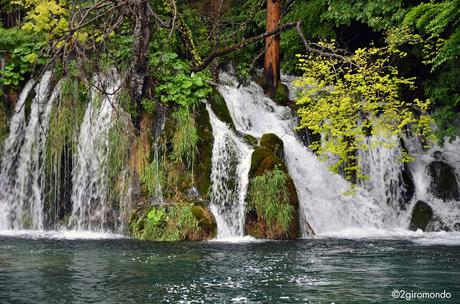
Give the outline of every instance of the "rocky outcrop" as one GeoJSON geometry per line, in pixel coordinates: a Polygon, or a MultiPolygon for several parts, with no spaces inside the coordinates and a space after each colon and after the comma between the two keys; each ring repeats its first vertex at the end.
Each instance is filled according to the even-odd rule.
{"type": "Polygon", "coordinates": [[[399,178],[399,184],[397,188],[402,189],[401,194],[401,195],[398,202],[401,210],[407,210],[407,207],[410,203],[412,198],[413,198],[415,191],[415,185],[413,179],[412,173],[411,173],[407,164],[408,163],[404,163],[403,168],[403,169],[399,178]]]}
{"type": "Polygon", "coordinates": [[[284,157],[284,144],[282,140],[276,135],[272,133],[268,133],[263,135],[260,140],[260,146],[263,147],[270,149],[278,158],[283,159],[284,157]]]}
{"type": "Polygon", "coordinates": [[[169,204],[147,205],[140,205],[132,213],[129,223],[130,235],[142,240],[155,241],[176,241],[191,240],[195,241],[213,239],[217,233],[217,227],[215,219],[208,207],[203,202],[176,202],[169,204]]]}
{"type": "Polygon", "coordinates": [[[426,203],[422,201],[417,201],[412,211],[412,215],[409,229],[413,231],[420,229],[424,231],[425,231],[428,225],[433,218],[433,211],[431,207],[426,203]]]}
{"type": "Polygon", "coordinates": [[[198,153],[196,162],[194,164],[194,178],[196,185],[196,187],[201,197],[206,198],[208,195],[211,182],[210,178],[212,166],[212,151],[213,139],[212,128],[210,122],[208,112],[202,103],[196,112],[196,123],[198,138],[199,138],[197,146],[198,153]]]}
{"type": "Polygon", "coordinates": [[[436,197],[445,201],[455,200],[459,202],[460,198],[459,187],[456,174],[454,169],[450,165],[445,162],[440,160],[432,161],[428,166],[428,172],[431,177],[430,192],[436,197]]]}
{"type": "Polygon", "coordinates": [[[219,92],[218,92],[214,87],[212,92],[208,98],[208,102],[212,110],[219,120],[226,123],[227,124],[234,130],[235,130],[234,124],[229,111],[226,104],[225,100],[219,92]]]}
{"type": "Polygon", "coordinates": [[[274,134],[266,134],[261,141],[264,145],[256,147],[252,155],[251,167],[249,173],[250,181],[256,177],[261,176],[277,168],[287,175],[285,186],[289,194],[288,202],[292,207],[293,210],[290,224],[286,232],[277,225],[270,227],[261,214],[257,214],[256,208],[250,206],[246,211],[246,217],[245,226],[246,234],[259,238],[280,239],[296,239],[299,235],[299,228],[298,209],[299,203],[295,186],[293,180],[288,174],[286,166],[281,158],[277,154],[283,154],[282,141],[274,134]]]}

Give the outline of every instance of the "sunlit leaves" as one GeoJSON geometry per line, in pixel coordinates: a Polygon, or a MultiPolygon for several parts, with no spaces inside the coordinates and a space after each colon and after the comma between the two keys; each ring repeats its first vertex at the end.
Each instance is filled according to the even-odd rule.
{"type": "Polygon", "coordinates": [[[409,90],[414,88],[414,78],[405,78],[400,76],[397,69],[389,64],[394,56],[401,56],[401,52],[393,52],[391,48],[360,48],[344,60],[335,59],[310,55],[304,56],[299,54],[299,67],[305,75],[294,83],[301,90],[296,102],[300,107],[298,111],[301,120],[298,128],[307,128],[313,132],[322,136],[322,140],[312,143],[311,148],[316,151],[323,160],[329,160],[333,163],[331,169],[337,172],[340,167],[344,168],[347,178],[351,179],[354,172],[361,173],[357,159],[357,150],[366,149],[366,136],[373,135],[383,139],[395,136],[401,136],[410,129],[416,134],[430,138],[432,120],[426,113],[430,103],[429,100],[420,100],[406,101],[401,98],[401,90],[409,90]]]}

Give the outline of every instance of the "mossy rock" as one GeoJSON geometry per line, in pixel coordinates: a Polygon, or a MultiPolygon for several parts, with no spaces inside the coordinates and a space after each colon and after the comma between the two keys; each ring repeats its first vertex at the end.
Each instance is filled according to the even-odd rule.
{"type": "Polygon", "coordinates": [[[211,212],[203,203],[199,202],[195,203],[179,202],[180,203],[158,205],[140,206],[135,209],[131,215],[129,223],[130,235],[142,240],[155,241],[160,241],[207,240],[215,237],[217,233],[217,227],[216,222],[211,212]]]}
{"type": "Polygon", "coordinates": [[[199,202],[194,204],[192,208],[192,212],[195,217],[199,222],[200,227],[202,232],[202,239],[211,239],[217,236],[217,224],[215,219],[212,213],[208,207],[203,203],[199,202]]]}
{"type": "Polygon", "coordinates": [[[198,191],[201,197],[206,198],[208,195],[211,182],[212,156],[213,137],[211,123],[210,125],[209,115],[203,103],[197,109],[195,114],[197,131],[199,139],[197,146],[198,153],[197,158],[194,164],[194,180],[198,191]]]}
{"type": "Polygon", "coordinates": [[[208,101],[211,108],[214,113],[221,121],[226,123],[227,124],[233,129],[235,129],[233,121],[228,108],[226,104],[225,100],[217,89],[213,88],[212,92],[208,98],[208,101]]]}
{"type": "Polygon", "coordinates": [[[299,203],[296,189],[293,181],[289,174],[285,164],[272,150],[266,147],[256,147],[252,155],[251,164],[249,175],[251,179],[257,176],[261,176],[270,171],[277,168],[287,174],[287,179],[286,184],[289,194],[289,204],[293,206],[293,211],[292,220],[290,225],[288,231],[284,231],[279,227],[275,227],[274,229],[270,229],[263,220],[259,217],[254,209],[246,210],[246,214],[245,229],[247,234],[257,238],[280,239],[296,239],[299,235],[299,220],[298,211],[299,203]]]}
{"type": "Polygon", "coordinates": [[[263,147],[267,148],[273,151],[274,154],[281,159],[285,158],[284,157],[284,144],[282,140],[276,135],[272,133],[267,133],[269,134],[264,134],[260,140],[260,146],[263,147]]]}
{"type": "Polygon", "coordinates": [[[257,138],[253,136],[248,134],[244,134],[242,137],[245,143],[246,143],[252,146],[253,148],[257,146],[258,144],[258,140],[257,138]]]}
{"type": "Polygon", "coordinates": [[[252,155],[251,162],[251,167],[249,173],[249,177],[259,176],[263,175],[265,172],[270,171],[277,167],[284,172],[288,173],[286,166],[282,160],[282,159],[275,155],[271,149],[264,147],[256,147],[252,155]]]}
{"type": "Polygon", "coordinates": [[[9,118],[7,114],[6,107],[3,101],[0,101],[0,152],[3,142],[3,141],[8,135],[8,122],[9,118]]]}
{"type": "Polygon", "coordinates": [[[412,211],[412,215],[409,229],[413,231],[420,229],[424,231],[425,231],[428,225],[433,218],[433,211],[431,207],[426,203],[422,201],[417,201],[412,211]]]}
{"type": "Polygon", "coordinates": [[[281,83],[279,83],[276,88],[274,93],[273,100],[279,105],[286,106],[290,106],[292,102],[291,101],[289,97],[289,90],[287,86],[281,83]]]}

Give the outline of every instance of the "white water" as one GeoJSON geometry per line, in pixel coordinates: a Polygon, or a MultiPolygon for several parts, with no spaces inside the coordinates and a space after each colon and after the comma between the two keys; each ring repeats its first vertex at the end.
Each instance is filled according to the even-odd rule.
{"type": "MultiPolygon", "coordinates": [[[[408,229],[412,207],[417,200],[426,200],[432,205],[434,213],[446,223],[460,222],[459,202],[442,202],[427,194],[430,179],[425,170],[430,157],[415,153],[421,159],[409,166],[414,177],[415,193],[406,210],[401,210],[398,203],[404,189],[399,183],[403,166],[396,157],[399,147],[389,148],[375,148],[361,153],[361,162],[370,179],[360,184],[353,194],[349,194],[350,184],[339,175],[331,173],[325,164],[320,162],[314,154],[308,150],[297,137],[294,130],[298,122],[289,109],[278,105],[264,95],[262,88],[253,82],[248,86],[237,89],[237,82],[230,74],[222,73],[220,77],[223,83],[218,90],[223,96],[238,131],[260,138],[265,133],[276,133],[284,142],[284,157],[290,174],[296,186],[300,204],[300,220],[303,236],[309,235],[307,222],[319,235],[344,231],[364,232],[387,231],[394,229],[408,229]]],[[[460,154],[450,153],[449,163],[455,166],[458,175],[460,154]],[[455,164],[453,158],[457,160],[455,164]]],[[[452,146],[446,146],[445,150],[460,151],[458,142],[452,146]]],[[[432,151],[422,153],[429,155],[432,151]]]]}
{"type": "Polygon", "coordinates": [[[65,230],[54,230],[50,231],[38,230],[0,230],[0,236],[10,237],[14,237],[30,239],[49,239],[70,240],[85,239],[89,240],[96,239],[114,239],[125,238],[122,235],[113,233],[95,232],[87,231],[65,230]]]}
{"type": "Polygon", "coordinates": [[[16,111],[10,123],[10,133],[5,142],[2,158],[2,165],[0,175],[0,219],[0,229],[21,229],[25,228],[42,229],[44,225],[43,196],[45,146],[48,132],[50,111],[54,101],[60,92],[58,85],[49,97],[51,72],[45,72],[39,83],[35,87],[35,96],[31,102],[29,119],[26,123],[26,100],[34,84],[33,80],[29,81],[21,93],[16,106],[16,111]]]}
{"type": "Polygon", "coordinates": [[[217,239],[227,239],[244,236],[245,202],[248,184],[248,175],[251,163],[252,149],[238,137],[234,133],[226,124],[218,119],[208,105],[207,107],[213,132],[214,140],[212,154],[211,189],[211,201],[210,208],[215,217],[218,229],[217,239]]]}
{"type": "MultiPolygon", "coordinates": [[[[406,140],[406,146],[418,161],[408,164],[415,186],[415,195],[403,209],[399,203],[404,189],[400,183],[403,166],[396,158],[400,151],[398,144],[391,148],[375,148],[360,153],[360,161],[369,180],[360,182],[359,187],[354,194],[346,194],[350,188],[350,184],[337,174],[332,174],[324,163],[319,162],[316,156],[308,150],[298,138],[294,130],[297,121],[290,109],[277,105],[265,96],[261,88],[253,82],[247,87],[236,88],[237,81],[228,74],[221,74],[224,83],[218,89],[224,97],[237,131],[260,138],[265,133],[275,133],[283,140],[286,164],[297,188],[300,204],[300,219],[303,237],[310,235],[309,224],[320,237],[371,238],[410,238],[419,244],[458,243],[459,233],[432,232],[428,233],[407,231],[412,208],[419,199],[427,202],[432,208],[439,226],[431,227],[437,229],[444,227],[453,228],[456,223],[460,223],[460,202],[445,202],[434,197],[429,191],[431,178],[427,172],[427,165],[435,159],[434,154],[441,151],[443,159],[453,167],[460,177],[460,140],[424,152],[416,140],[406,140]]],[[[46,73],[35,88],[37,93],[31,104],[30,117],[26,122],[25,100],[34,86],[33,81],[28,82],[20,96],[15,113],[11,120],[9,137],[4,141],[0,176],[0,229],[32,229],[40,231],[44,229],[43,188],[45,149],[50,111],[59,90],[55,88],[51,95],[49,86],[51,74],[46,73]]],[[[109,94],[100,96],[93,90],[79,134],[77,154],[74,158],[71,199],[73,207],[69,228],[79,231],[120,231],[122,213],[127,215],[129,200],[123,200],[120,206],[113,206],[108,197],[107,161],[109,142],[108,132],[113,125],[113,116],[119,82],[118,78],[98,77],[109,94]]],[[[212,164],[211,208],[218,225],[218,239],[222,241],[249,241],[244,235],[245,198],[247,191],[252,149],[208,108],[214,137],[212,164]]],[[[157,191],[161,198],[161,187],[157,191]]]]}
{"type": "Polygon", "coordinates": [[[105,93],[101,93],[97,89],[93,88],[91,92],[91,100],[88,104],[80,130],[78,142],[76,159],[72,175],[72,193],[71,197],[72,205],[72,213],[70,219],[70,228],[80,230],[100,231],[109,230],[117,225],[118,217],[113,207],[108,200],[108,179],[107,164],[109,144],[109,131],[112,126],[112,117],[116,100],[116,92],[120,86],[120,81],[117,77],[100,76],[96,77],[96,86],[105,88],[105,93]]]}

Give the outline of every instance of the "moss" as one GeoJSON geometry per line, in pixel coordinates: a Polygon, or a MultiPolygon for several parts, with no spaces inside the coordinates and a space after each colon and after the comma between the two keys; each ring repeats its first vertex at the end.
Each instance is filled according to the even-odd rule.
{"type": "Polygon", "coordinates": [[[120,109],[116,114],[115,121],[113,127],[109,130],[108,137],[109,144],[108,149],[107,169],[109,181],[109,195],[111,199],[119,200],[123,194],[128,190],[128,184],[125,178],[126,176],[123,172],[129,163],[130,151],[134,141],[133,138],[134,130],[129,115],[120,109]]]}
{"type": "Polygon", "coordinates": [[[258,144],[258,139],[255,137],[248,134],[244,134],[243,137],[244,142],[252,146],[252,147],[256,147],[258,144]]]}
{"type": "Polygon", "coordinates": [[[45,210],[48,210],[48,218],[63,220],[71,211],[71,204],[70,200],[72,188],[72,168],[74,156],[77,150],[78,137],[81,123],[82,123],[87,103],[87,91],[83,83],[75,78],[68,77],[61,80],[60,87],[60,96],[56,103],[52,106],[49,123],[49,131],[46,143],[45,164],[45,190],[46,194],[45,203],[45,210]]]}
{"type": "Polygon", "coordinates": [[[199,226],[203,235],[207,238],[213,238],[216,236],[217,232],[217,224],[213,215],[211,211],[202,203],[196,203],[192,206],[191,210],[194,216],[198,221],[199,222],[199,226]]]}
{"type": "Polygon", "coordinates": [[[207,197],[211,182],[212,156],[212,148],[213,140],[212,129],[209,118],[209,115],[202,103],[195,111],[197,130],[199,141],[198,139],[197,147],[198,153],[196,163],[195,161],[193,171],[195,184],[199,194],[203,197],[207,197]]]}
{"type": "Polygon", "coordinates": [[[246,233],[257,238],[282,238],[293,239],[297,238],[299,234],[298,211],[299,202],[298,201],[297,192],[292,178],[288,175],[288,171],[283,161],[279,157],[275,155],[273,151],[265,147],[256,147],[252,155],[250,172],[249,173],[250,181],[252,181],[255,177],[262,176],[269,172],[273,171],[275,168],[286,174],[286,185],[285,183],[289,198],[289,205],[291,205],[293,210],[292,218],[287,232],[279,227],[268,227],[262,217],[258,215],[255,208],[248,208],[246,211],[246,221],[245,225],[246,233]]]}
{"type": "Polygon", "coordinates": [[[189,168],[192,167],[196,159],[196,155],[198,151],[197,146],[199,138],[198,135],[195,118],[195,117],[190,109],[182,107],[173,112],[172,117],[175,122],[175,131],[172,140],[172,144],[173,148],[172,153],[172,159],[177,162],[180,162],[189,168]]]}
{"type": "Polygon", "coordinates": [[[268,148],[264,147],[256,147],[252,155],[250,172],[249,173],[250,177],[259,176],[263,175],[265,172],[273,170],[276,167],[280,168],[283,172],[287,172],[287,168],[281,159],[274,154],[273,151],[268,148]]]}
{"type": "Polygon", "coordinates": [[[4,140],[8,135],[8,116],[6,111],[6,107],[3,101],[0,101],[0,151],[4,140]]]}
{"type": "Polygon", "coordinates": [[[287,86],[281,83],[279,83],[276,88],[274,94],[273,100],[278,104],[284,106],[288,106],[292,103],[291,102],[289,98],[289,90],[287,86]]]}
{"type": "Polygon", "coordinates": [[[266,233],[269,238],[279,238],[288,234],[289,228],[292,222],[294,208],[289,201],[289,193],[287,185],[288,175],[276,167],[274,170],[266,172],[261,176],[254,177],[251,181],[249,189],[249,198],[247,208],[254,211],[257,216],[259,223],[264,226],[266,233]]]}
{"type": "Polygon", "coordinates": [[[260,146],[263,147],[270,149],[275,155],[281,159],[283,159],[284,155],[284,144],[282,140],[276,135],[272,133],[267,133],[269,134],[264,134],[260,140],[260,146]]]}
{"type": "Polygon", "coordinates": [[[148,208],[139,208],[135,210],[131,216],[129,225],[131,235],[142,240],[159,241],[203,240],[213,238],[216,234],[216,222],[210,211],[202,203],[177,203],[175,204],[152,206],[148,208]]]}
{"type": "Polygon", "coordinates": [[[139,134],[133,146],[131,151],[130,166],[133,180],[133,184],[139,187],[133,192],[145,195],[148,191],[147,186],[140,182],[141,178],[145,173],[145,171],[151,160],[150,153],[151,155],[152,135],[152,129],[153,121],[151,117],[147,115],[141,117],[140,123],[139,134]]]}
{"type": "Polygon", "coordinates": [[[209,97],[208,100],[210,106],[212,110],[219,119],[220,120],[226,123],[233,129],[235,129],[234,124],[232,119],[228,108],[227,107],[225,100],[219,92],[214,88],[213,88],[212,92],[209,97]]]}

